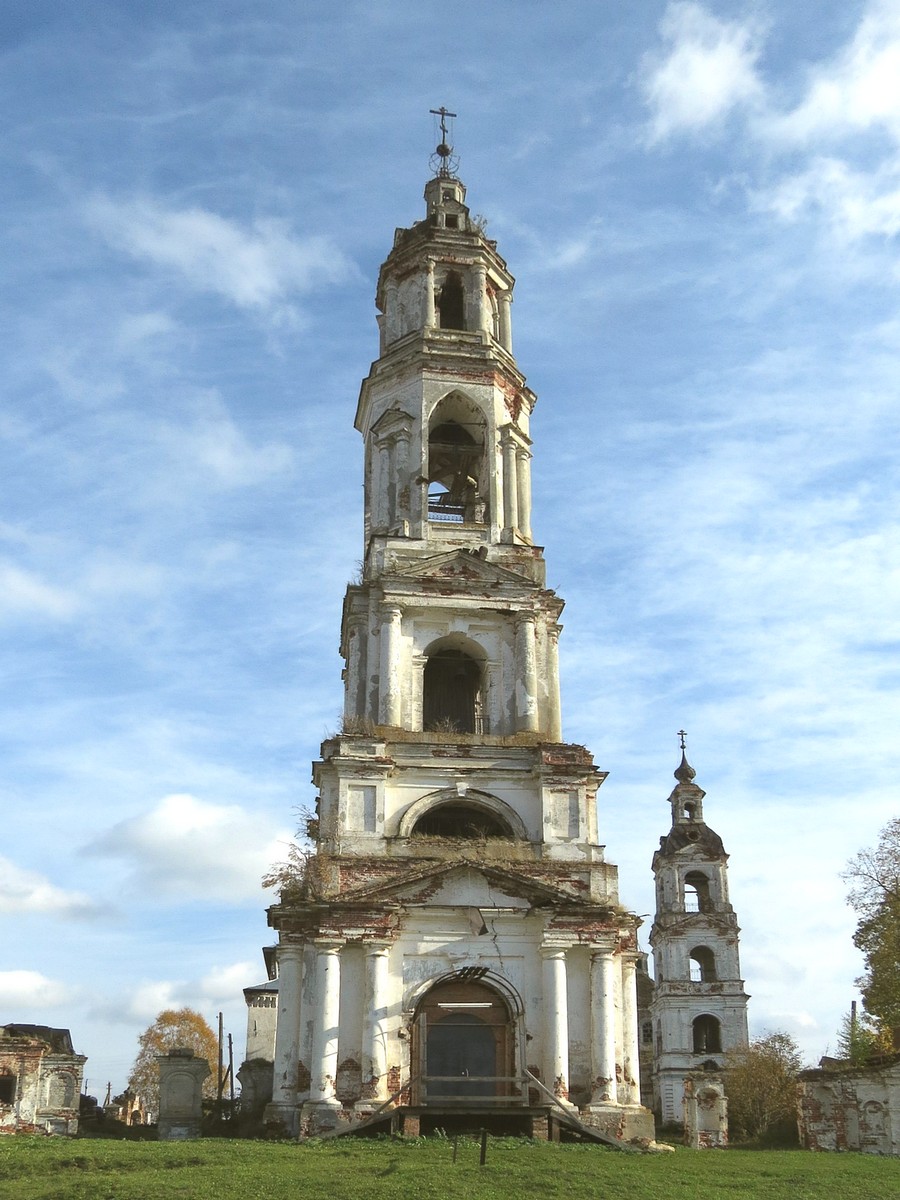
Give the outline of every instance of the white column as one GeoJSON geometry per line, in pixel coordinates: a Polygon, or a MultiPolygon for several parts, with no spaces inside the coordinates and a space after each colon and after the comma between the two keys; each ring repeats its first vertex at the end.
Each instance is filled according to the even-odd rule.
{"type": "Polygon", "coordinates": [[[516,626],[516,731],[535,731],[539,728],[537,696],[537,673],[535,631],[535,620],[532,614],[524,613],[519,615],[516,626]]]}
{"type": "Polygon", "coordinates": [[[612,949],[593,949],[591,957],[591,1031],[592,1103],[617,1103],[617,1089],[615,1065],[615,990],[614,979],[615,963],[612,949]]]}
{"type": "Polygon", "coordinates": [[[559,1099],[568,1100],[568,1030],[566,952],[562,947],[542,946],[543,973],[544,1051],[544,1083],[559,1099]]]}
{"type": "Polygon", "coordinates": [[[384,529],[389,527],[391,519],[391,480],[389,447],[384,441],[377,443],[377,457],[376,488],[372,500],[373,522],[375,529],[384,529]]]}
{"type": "Polygon", "coordinates": [[[389,278],[385,285],[385,319],[384,326],[385,340],[388,345],[394,341],[399,335],[398,319],[397,284],[395,280],[389,278]]]}
{"type": "Polygon", "coordinates": [[[482,264],[476,264],[474,270],[476,290],[477,322],[478,329],[489,334],[492,330],[492,322],[487,293],[487,284],[486,267],[482,264]]]}
{"type": "Polygon", "coordinates": [[[395,444],[394,463],[394,485],[396,490],[394,500],[394,511],[395,521],[399,527],[397,531],[402,533],[407,531],[400,523],[409,521],[410,515],[410,491],[409,482],[411,473],[409,469],[409,434],[402,430],[397,436],[395,444]]]}
{"type": "Polygon", "coordinates": [[[518,527],[523,538],[530,540],[532,536],[531,525],[531,488],[530,465],[531,453],[524,447],[518,447],[516,456],[517,472],[516,470],[518,527]]]}
{"type": "Polygon", "coordinates": [[[640,1104],[640,1080],[639,1035],[637,1016],[636,974],[634,956],[626,953],[621,956],[622,983],[623,1040],[623,1098],[629,1103],[640,1104]]]}
{"type": "Polygon", "coordinates": [[[518,488],[516,468],[516,443],[507,431],[503,445],[504,467],[503,475],[504,495],[504,526],[509,530],[511,536],[518,528],[518,488]]]}
{"type": "Polygon", "coordinates": [[[499,293],[499,300],[500,342],[503,347],[512,354],[511,315],[511,306],[512,296],[508,290],[504,290],[499,293]]]}
{"type": "Polygon", "coordinates": [[[345,671],[345,691],[344,718],[361,717],[365,716],[365,707],[364,698],[361,694],[362,669],[361,662],[365,633],[364,627],[357,619],[348,629],[347,664],[345,671]]]}
{"type": "Polygon", "coordinates": [[[362,1074],[363,1100],[381,1102],[387,1099],[387,1030],[386,1025],[389,977],[388,970],[390,946],[382,943],[367,943],[366,948],[366,998],[362,1048],[362,1074]]]}
{"type": "Polygon", "coordinates": [[[303,946],[282,944],[277,951],[279,987],[278,992],[278,1007],[274,1058],[273,1103],[290,1106],[296,1104],[299,1054],[299,1043],[303,946]]]}
{"type": "Polygon", "coordinates": [[[429,258],[426,261],[425,295],[425,310],[424,323],[426,330],[434,328],[436,322],[435,299],[434,270],[435,264],[433,259],[429,258]]]}
{"type": "Polygon", "coordinates": [[[559,626],[550,626],[547,635],[547,668],[550,712],[549,717],[549,736],[552,741],[562,742],[560,681],[559,670],[559,638],[561,630],[559,626]]]}
{"type": "Polygon", "coordinates": [[[310,1100],[315,1103],[337,1103],[334,1093],[338,1060],[339,1019],[340,1007],[340,942],[316,942],[316,1004],[312,1048],[310,1100]]]}
{"type": "Polygon", "coordinates": [[[399,726],[401,722],[400,655],[401,609],[394,605],[388,605],[382,611],[380,670],[380,723],[391,726],[399,726]]]}

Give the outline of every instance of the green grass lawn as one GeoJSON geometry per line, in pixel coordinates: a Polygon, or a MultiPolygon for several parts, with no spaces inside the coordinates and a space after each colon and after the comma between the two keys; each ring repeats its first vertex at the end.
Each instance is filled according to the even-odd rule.
{"type": "Polygon", "coordinates": [[[27,1200],[225,1200],[525,1200],[752,1200],[805,1200],[812,1197],[839,1200],[897,1200],[900,1195],[900,1161],[853,1154],[836,1155],[801,1152],[692,1152],[652,1155],[624,1154],[598,1147],[490,1139],[486,1166],[479,1167],[479,1145],[474,1140],[459,1140],[457,1163],[452,1163],[453,1143],[444,1139],[347,1141],[298,1144],[214,1140],[174,1143],[0,1137],[0,1197],[27,1200]]]}

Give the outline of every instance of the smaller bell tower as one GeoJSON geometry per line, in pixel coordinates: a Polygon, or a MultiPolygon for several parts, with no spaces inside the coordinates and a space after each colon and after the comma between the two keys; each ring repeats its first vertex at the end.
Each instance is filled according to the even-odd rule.
{"type": "Polygon", "coordinates": [[[656,884],[656,914],[650,937],[653,954],[655,981],[650,1009],[654,1042],[653,1103],[664,1124],[682,1124],[684,1085],[693,1072],[713,1072],[723,1069],[725,1052],[748,1043],[747,996],[740,973],[738,923],[728,895],[727,856],[721,838],[705,822],[703,811],[704,792],[695,782],[696,773],[686,759],[685,732],[680,731],[682,759],[674,774],[677,782],[669,797],[673,822],[668,834],[662,838],[651,862],[656,884]]]}

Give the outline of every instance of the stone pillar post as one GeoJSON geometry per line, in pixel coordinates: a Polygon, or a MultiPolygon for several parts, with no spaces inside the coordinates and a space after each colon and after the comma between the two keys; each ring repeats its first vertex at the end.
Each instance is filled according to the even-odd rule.
{"type": "Polygon", "coordinates": [[[617,1087],[615,1065],[615,989],[614,980],[615,962],[612,948],[593,948],[591,956],[591,1026],[592,1104],[617,1104],[617,1087]]]}
{"type": "Polygon", "coordinates": [[[535,633],[535,619],[532,613],[523,613],[518,616],[516,627],[516,671],[517,675],[515,688],[516,704],[516,731],[536,731],[539,727],[537,695],[537,671],[535,633]]]}
{"type": "Polygon", "coordinates": [[[638,1027],[635,958],[633,954],[626,953],[621,956],[622,986],[623,1058],[623,1098],[626,1102],[637,1104],[641,1102],[640,1089],[639,1031],[638,1027]]]}
{"type": "Polygon", "coordinates": [[[566,955],[565,948],[554,946],[541,946],[543,983],[544,1046],[543,1065],[545,1086],[551,1089],[558,1098],[564,1101],[568,1099],[568,1027],[566,955]]]}
{"type": "Polygon", "coordinates": [[[388,971],[390,947],[385,943],[366,943],[366,995],[362,1050],[362,1097],[356,1108],[374,1108],[387,1099],[387,1032],[386,1023],[389,986],[389,975],[388,971]]]}
{"type": "Polygon", "coordinates": [[[435,265],[433,258],[427,258],[426,263],[425,296],[425,304],[424,325],[426,330],[434,328],[436,323],[434,271],[435,265]]]}
{"type": "Polygon", "coordinates": [[[558,625],[548,627],[547,646],[548,661],[546,666],[549,695],[549,736],[552,741],[562,742],[560,681],[559,668],[559,638],[561,630],[558,625]]]}
{"type": "Polygon", "coordinates": [[[500,340],[502,347],[512,354],[511,315],[511,308],[512,296],[508,290],[504,290],[499,293],[499,304],[500,340]]]}
{"type": "Polygon", "coordinates": [[[518,526],[521,536],[529,541],[532,537],[531,524],[531,484],[530,467],[531,453],[524,447],[518,447],[516,455],[516,475],[518,526]]]}
{"type": "Polygon", "coordinates": [[[158,1136],[160,1140],[183,1140],[197,1138],[201,1135],[202,1108],[202,1084],[211,1072],[207,1060],[194,1055],[192,1049],[180,1048],[156,1057],[159,1070],[159,1095],[158,1136]]]}
{"type": "Polygon", "coordinates": [[[278,1111],[272,1114],[274,1119],[281,1120],[290,1128],[297,1099],[297,1088],[301,1010],[301,988],[303,957],[302,945],[280,944],[277,949],[279,987],[275,1045],[272,1104],[278,1111]]]}
{"type": "Polygon", "coordinates": [[[338,1105],[334,1090],[337,1072],[338,1052],[340,996],[340,953],[341,943],[336,941],[316,941],[316,997],[317,1003],[314,1019],[311,1069],[310,1101],[315,1104],[338,1105]]]}
{"type": "Polygon", "coordinates": [[[401,721],[400,655],[401,609],[395,605],[386,605],[382,611],[380,670],[380,723],[390,726],[399,726],[401,721]]]}
{"type": "Polygon", "coordinates": [[[503,457],[504,461],[503,480],[504,524],[509,533],[510,542],[518,527],[518,492],[516,468],[516,443],[507,430],[504,436],[503,447],[503,457]]]}

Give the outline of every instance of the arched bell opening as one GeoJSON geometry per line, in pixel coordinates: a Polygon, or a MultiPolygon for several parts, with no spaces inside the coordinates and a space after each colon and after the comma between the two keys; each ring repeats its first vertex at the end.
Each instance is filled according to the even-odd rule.
{"type": "Polygon", "coordinates": [[[689,957],[690,978],[692,982],[715,982],[718,978],[716,968],[715,954],[708,946],[697,946],[690,950],[689,957]]]}
{"type": "Polygon", "coordinates": [[[474,840],[497,839],[511,840],[514,836],[513,831],[500,817],[475,804],[460,801],[440,804],[428,810],[416,821],[410,836],[416,838],[429,837],[470,839],[474,840]]]}
{"type": "Polygon", "coordinates": [[[458,272],[449,271],[446,276],[438,294],[436,300],[439,328],[446,329],[465,330],[465,297],[462,279],[458,272]]]}
{"type": "Polygon", "coordinates": [[[692,1040],[694,1053],[717,1053],[722,1051],[721,1028],[719,1020],[711,1015],[705,1014],[695,1018],[692,1024],[692,1040]]]}
{"type": "Polygon", "coordinates": [[[410,805],[401,816],[395,834],[401,838],[432,837],[471,838],[475,839],[492,838],[514,841],[527,841],[529,833],[520,815],[503,800],[488,793],[471,789],[461,796],[454,787],[424,795],[410,805]]]}
{"type": "Polygon", "coordinates": [[[507,1001],[499,991],[481,978],[485,972],[483,968],[469,968],[437,983],[426,992],[416,1007],[414,1023],[415,1035],[412,1048],[412,1073],[419,1104],[446,1107],[493,1106],[521,1102],[521,1090],[516,1075],[516,1019],[507,1001]]]}
{"type": "Polygon", "coordinates": [[[480,664],[464,651],[452,648],[442,648],[429,655],[425,662],[423,678],[423,730],[435,732],[477,734],[484,732],[482,693],[482,672],[480,664]]]}
{"type": "Polygon", "coordinates": [[[686,874],[684,878],[684,904],[686,912],[708,912],[712,910],[710,891],[710,881],[708,876],[702,872],[692,871],[686,874]]]}
{"type": "Polygon", "coordinates": [[[485,421],[478,408],[459,393],[452,393],[442,399],[433,412],[429,423],[427,476],[428,486],[428,515],[430,520],[447,522],[484,524],[487,510],[487,484],[485,472],[485,421]]]}

